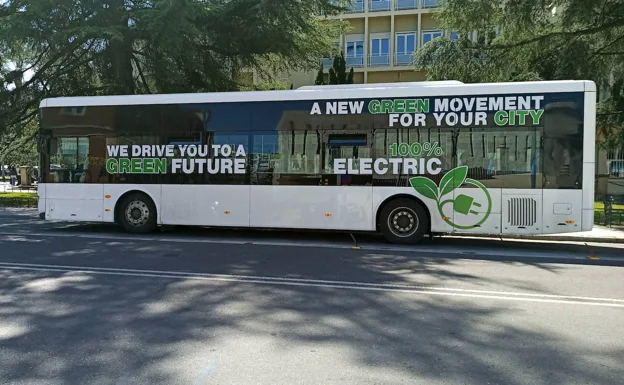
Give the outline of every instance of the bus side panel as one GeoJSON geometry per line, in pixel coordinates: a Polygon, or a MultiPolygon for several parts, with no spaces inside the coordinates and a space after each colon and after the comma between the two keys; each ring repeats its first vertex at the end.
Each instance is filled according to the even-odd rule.
{"type": "Polygon", "coordinates": [[[161,218],[163,224],[171,225],[249,227],[249,192],[251,186],[247,185],[162,185],[162,199],[161,218]]]}
{"type": "MultiPolygon", "coordinates": [[[[438,233],[450,233],[454,230],[452,226],[445,222],[439,212],[435,201],[421,196],[411,187],[373,187],[374,207],[374,211],[376,216],[380,214],[379,211],[383,202],[398,195],[410,195],[420,200],[424,203],[430,214],[431,220],[431,231],[438,233]]],[[[384,220],[381,217],[380,220],[384,220]]]]}
{"type": "Polygon", "coordinates": [[[582,218],[583,212],[582,208],[583,190],[547,189],[543,189],[543,234],[578,232],[582,231],[582,218]]]}
{"type": "Polygon", "coordinates": [[[502,231],[502,188],[471,188],[461,187],[456,189],[451,193],[441,199],[443,213],[453,221],[455,233],[500,234],[502,231]],[[446,203],[450,196],[454,201],[446,203]]]}
{"type": "Polygon", "coordinates": [[[142,184],[138,185],[120,184],[104,184],[104,199],[103,206],[104,204],[103,221],[106,222],[114,222],[114,211],[117,204],[122,196],[129,191],[137,191],[147,194],[154,202],[157,212],[157,223],[161,223],[161,184],[142,184]]]}
{"type": "Polygon", "coordinates": [[[37,185],[38,201],[38,212],[40,216],[43,215],[42,219],[46,218],[45,217],[46,209],[45,203],[46,199],[46,184],[44,183],[40,183],[37,185]]]}
{"type": "Polygon", "coordinates": [[[49,220],[82,221],[102,222],[104,193],[102,184],[85,184],[53,183],[46,185],[45,190],[46,198],[45,207],[46,213],[45,218],[49,220]]]}
{"type": "Polygon", "coordinates": [[[367,186],[251,186],[251,201],[250,226],[255,227],[321,229],[368,231],[374,230],[373,201],[373,187],[367,186]]]}

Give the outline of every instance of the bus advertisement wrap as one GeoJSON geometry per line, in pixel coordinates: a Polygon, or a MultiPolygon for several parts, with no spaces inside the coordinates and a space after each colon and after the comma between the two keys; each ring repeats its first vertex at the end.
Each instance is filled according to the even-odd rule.
{"type": "MultiPolygon", "coordinates": [[[[385,99],[338,101],[314,102],[309,115],[360,115],[368,113],[375,115],[387,115],[389,128],[450,127],[458,126],[471,127],[494,125],[499,126],[535,126],[540,124],[544,112],[543,105],[544,95],[520,96],[385,99]]],[[[246,174],[247,155],[243,145],[218,145],[170,144],[166,145],[107,145],[106,171],[110,174],[190,174],[197,173],[220,174],[246,174]]],[[[441,157],[445,152],[438,142],[390,143],[388,150],[392,157],[366,158],[333,158],[333,175],[438,175],[442,170],[441,157]]]]}

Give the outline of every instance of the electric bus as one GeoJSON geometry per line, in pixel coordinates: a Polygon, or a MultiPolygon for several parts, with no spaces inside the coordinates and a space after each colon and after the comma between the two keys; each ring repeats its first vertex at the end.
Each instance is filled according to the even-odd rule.
{"type": "Polygon", "coordinates": [[[593,225],[594,201],[596,87],[592,81],[557,81],[475,84],[447,81],[302,87],[295,90],[243,92],[73,97],[52,98],[41,101],[38,147],[40,155],[39,214],[44,220],[117,223],[131,233],[153,232],[160,225],[379,232],[391,243],[413,244],[430,234],[545,234],[590,231],[593,225]]]}

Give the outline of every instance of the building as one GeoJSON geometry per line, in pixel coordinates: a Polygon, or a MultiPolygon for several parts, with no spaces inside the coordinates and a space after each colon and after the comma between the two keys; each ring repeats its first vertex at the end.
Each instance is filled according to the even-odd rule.
{"type": "MultiPolygon", "coordinates": [[[[337,44],[344,51],[347,63],[347,69],[354,68],[354,83],[378,83],[412,81],[423,81],[426,73],[414,71],[412,54],[421,45],[444,34],[454,39],[455,35],[449,31],[442,31],[432,14],[437,6],[438,0],[354,0],[346,13],[336,16],[350,24],[351,30],[341,37],[337,44]]],[[[294,88],[314,84],[317,73],[313,72],[296,72],[289,75],[288,80],[294,88]]],[[[325,58],[321,60],[327,70],[332,64],[332,58],[325,58]]]]}

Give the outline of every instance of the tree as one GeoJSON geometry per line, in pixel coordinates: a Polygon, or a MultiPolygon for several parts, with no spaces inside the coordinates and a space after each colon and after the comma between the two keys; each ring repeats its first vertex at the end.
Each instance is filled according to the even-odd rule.
{"type": "MultiPolygon", "coordinates": [[[[344,56],[344,52],[341,51],[340,55],[335,56],[332,63],[332,67],[329,68],[328,73],[328,84],[353,84],[354,79],[354,70],[352,67],[348,73],[346,71],[346,61],[344,56]]],[[[321,63],[315,82],[316,85],[321,85],[325,84],[325,77],[323,65],[321,63]]]]}
{"type": "Polygon", "coordinates": [[[237,76],[244,70],[256,71],[268,77],[285,70],[314,68],[318,57],[328,50],[341,32],[345,23],[314,16],[338,14],[343,8],[328,0],[198,0],[36,0],[5,0],[0,3],[0,80],[0,136],[11,136],[3,142],[12,142],[28,121],[36,116],[39,102],[42,98],[59,96],[226,91],[238,89],[237,76]],[[10,61],[17,67],[9,72],[3,66],[10,61]],[[34,73],[30,80],[23,77],[28,70],[34,73]]]}
{"type": "Polygon", "coordinates": [[[602,100],[599,106],[598,125],[603,131],[610,146],[624,144],[624,67],[624,1],[615,0],[443,0],[435,15],[443,29],[457,31],[460,38],[454,41],[444,38],[439,38],[419,48],[416,55],[416,69],[426,71],[430,80],[458,80],[466,82],[487,82],[541,80],[561,80],[578,79],[595,81],[599,89],[599,96],[602,100]],[[465,36],[474,31],[477,35],[476,41],[469,39],[465,36]]]}

